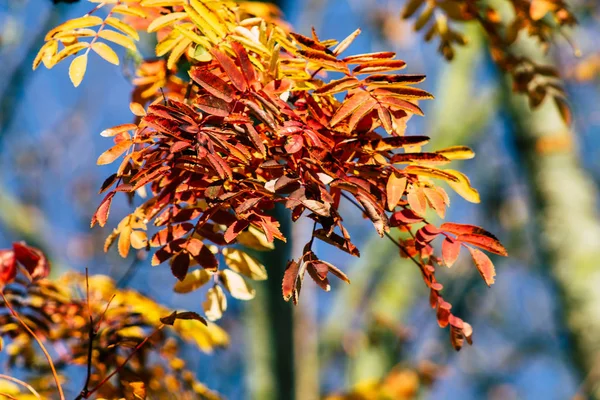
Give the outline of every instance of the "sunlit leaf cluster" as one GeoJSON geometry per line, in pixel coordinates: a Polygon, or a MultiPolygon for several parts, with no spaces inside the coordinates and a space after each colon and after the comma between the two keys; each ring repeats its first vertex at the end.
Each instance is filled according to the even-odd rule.
{"type": "MultiPolygon", "coordinates": [[[[113,138],[114,144],[97,159],[100,166],[120,160],[115,173],[107,178],[100,191],[107,192],[91,222],[105,226],[113,199],[119,192],[143,195],[144,201],[118,224],[106,241],[106,250],[114,243],[123,258],[133,249],[156,249],[151,265],[168,263],[178,281],[173,290],[184,294],[205,287],[204,313],[211,321],[220,318],[227,306],[227,294],[245,301],[255,296],[249,280],[267,278],[266,268],[242,249],[270,250],[275,240],[286,240],[272,211],[278,204],[290,210],[291,221],[306,217],[315,223],[302,253],[288,263],[282,284],[283,297],[297,303],[306,273],[320,288],[329,291],[331,275],[349,283],[345,273],[328,261],[321,260],[313,250],[313,242],[319,240],[352,255],[360,256],[340,213],[340,203],[347,202],[372,222],[376,232],[396,242],[401,256],[409,258],[421,270],[441,327],[450,326],[451,341],[458,350],[465,339],[471,341],[471,327],[450,312],[451,305],[441,297],[442,286],[435,278],[436,267],[453,265],[462,248],[467,248],[486,284],[493,284],[495,272],[491,261],[480,249],[501,255],[507,254],[495,237],[478,227],[447,223],[438,228],[426,220],[433,214],[443,219],[451,200],[441,184],[446,184],[467,201],[479,202],[479,195],[464,174],[446,166],[453,160],[470,159],[474,154],[468,147],[458,146],[436,151],[423,150],[429,139],[424,136],[404,136],[409,117],[424,115],[418,103],[434,97],[418,87],[425,76],[396,73],[406,65],[391,52],[342,55],[361,31],[357,30],[341,41],[320,39],[314,31],[310,37],[295,33],[282,21],[276,9],[255,2],[158,0],[104,2],[98,5],[110,15],[125,14],[122,23],[135,30],[143,30],[156,36],[155,57],[144,60],[138,66],[131,106],[136,121],[104,130],[101,135],[113,138]],[[443,255],[436,258],[433,244],[437,240],[443,255]]],[[[440,7],[452,18],[475,19],[474,9],[450,2],[428,2],[417,23],[419,29],[430,24],[434,7],[440,7]]],[[[83,28],[65,23],[52,31],[38,59],[48,58],[62,35],[75,35],[83,28]]],[[[462,41],[459,35],[441,27],[439,17],[429,29],[448,44],[462,41]]],[[[424,2],[411,1],[404,16],[415,13],[424,2]]],[[[530,17],[527,26],[543,31],[539,18],[530,17]]],[[[91,21],[87,15],[74,24],[91,21]]],[[[92,41],[101,36],[103,23],[92,41]]]]}
{"type": "MultiPolygon", "coordinates": [[[[81,399],[93,395],[99,398],[161,398],[161,394],[179,394],[183,396],[204,396],[210,398],[219,398],[195,379],[195,374],[187,369],[185,363],[180,357],[178,337],[208,353],[228,343],[228,336],[223,330],[194,313],[187,312],[170,314],[169,310],[135,291],[118,289],[110,278],[100,275],[86,276],[72,272],[52,281],[46,278],[49,271],[49,264],[42,252],[23,243],[14,243],[13,249],[0,251],[4,302],[0,303],[0,335],[7,358],[7,370],[21,369],[38,378],[28,381],[42,394],[55,393],[51,376],[48,372],[48,365],[32,335],[22,324],[26,324],[38,338],[43,339],[44,346],[53,358],[61,382],[79,387],[80,381],[72,382],[66,367],[79,366],[83,372],[89,364],[90,369],[88,393],[83,393],[81,399]],[[132,391],[144,393],[144,397],[133,397],[132,391]],[[117,372],[110,380],[104,381],[116,368],[117,372]],[[161,329],[163,325],[173,325],[170,329],[161,329]]],[[[19,396],[27,393],[20,387],[19,396]]]]}

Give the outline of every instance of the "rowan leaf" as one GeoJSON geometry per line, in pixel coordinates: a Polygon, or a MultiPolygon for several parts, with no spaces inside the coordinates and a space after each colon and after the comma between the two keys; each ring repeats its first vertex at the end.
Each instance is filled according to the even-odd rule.
{"type": "Polygon", "coordinates": [[[234,271],[254,280],[263,280],[267,279],[267,275],[266,268],[257,260],[248,254],[238,249],[224,248],[223,253],[227,266],[234,271]]]}
{"type": "Polygon", "coordinates": [[[235,298],[241,300],[252,300],[255,296],[255,291],[242,276],[235,272],[228,269],[226,269],[219,272],[220,279],[228,292],[235,298]]]}
{"type": "Polygon", "coordinates": [[[133,40],[129,37],[112,30],[103,29],[105,30],[100,31],[98,35],[102,38],[117,44],[131,51],[136,51],[137,49],[135,44],[133,40]]]}
{"type": "Polygon", "coordinates": [[[442,243],[442,254],[443,260],[447,267],[451,267],[456,261],[460,253],[461,248],[461,244],[459,241],[446,237],[442,243]]]}
{"type": "Polygon", "coordinates": [[[183,280],[176,283],[173,289],[176,293],[188,293],[196,290],[208,283],[211,278],[211,274],[204,269],[195,269],[187,274],[183,280]]]}
{"type": "Polygon", "coordinates": [[[332,117],[330,122],[330,126],[334,126],[349,116],[360,107],[363,101],[364,101],[371,96],[365,91],[360,91],[355,93],[343,102],[341,106],[332,117]]]}
{"type": "Polygon", "coordinates": [[[105,165],[109,164],[113,162],[118,158],[126,151],[130,148],[132,144],[132,140],[122,140],[108,150],[101,154],[97,160],[97,165],[105,165]]]}
{"type": "Polygon", "coordinates": [[[403,194],[406,189],[407,183],[406,177],[394,171],[390,175],[388,179],[386,187],[387,201],[388,210],[393,211],[403,194]]]}
{"type": "Polygon", "coordinates": [[[102,58],[111,63],[115,65],[119,65],[119,59],[117,55],[112,48],[111,48],[106,44],[102,42],[96,42],[91,45],[92,50],[102,57],[102,58]]]}
{"type": "Polygon", "coordinates": [[[495,271],[494,266],[492,262],[487,255],[486,255],[481,251],[477,249],[467,246],[468,249],[472,257],[479,272],[487,285],[490,286],[495,282],[494,278],[496,274],[495,271]]]}
{"type": "Polygon", "coordinates": [[[76,57],[71,63],[69,69],[69,76],[74,86],[78,87],[82,81],[86,71],[87,66],[87,62],[88,58],[86,54],[76,57]]]}
{"type": "Polygon", "coordinates": [[[203,304],[203,308],[207,319],[211,321],[215,321],[221,318],[224,312],[227,308],[227,301],[225,296],[221,287],[216,285],[209,289],[206,296],[206,300],[203,304]]]}

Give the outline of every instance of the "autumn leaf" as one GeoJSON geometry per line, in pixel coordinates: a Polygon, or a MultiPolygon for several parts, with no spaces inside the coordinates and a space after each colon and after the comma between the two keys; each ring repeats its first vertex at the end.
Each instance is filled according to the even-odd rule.
{"type": "Polygon", "coordinates": [[[209,289],[207,293],[205,302],[203,302],[203,306],[205,314],[208,320],[212,321],[216,321],[222,317],[223,313],[227,308],[227,301],[225,296],[221,287],[216,285],[209,289]]]}
{"type": "Polygon", "coordinates": [[[228,248],[224,248],[223,253],[227,266],[234,271],[254,280],[263,280],[267,279],[267,275],[266,268],[257,260],[241,250],[228,248]]]}
{"type": "Polygon", "coordinates": [[[122,140],[114,146],[100,155],[97,161],[97,165],[105,165],[109,164],[113,162],[118,158],[126,151],[130,148],[132,144],[132,140],[122,140]]]}
{"type": "Polygon", "coordinates": [[[226,269],[219,272],[220,278],[224,286],[231,295],[235,298],[242,300],[249,300],[253,299],[255,295],[255,291],[242,276],[231,270],[226,269]]]}
{"type": "Polygon", "coordinates": [[[484,253],[477,249],[467,246],[470,253],[480,274],[488,286],[491,286],[495,281],[494,277],[496,275],[494,266],[491,260],[484,253]]]}
{"type": "Polygon", "coordinates": [[[69,69],[69,76],[74,86],[78,87],[82,81],[86,71],[87,65],[87,58],[88,60],[87,54],[85,54],[75,58],[71,63],[69,69]]]}

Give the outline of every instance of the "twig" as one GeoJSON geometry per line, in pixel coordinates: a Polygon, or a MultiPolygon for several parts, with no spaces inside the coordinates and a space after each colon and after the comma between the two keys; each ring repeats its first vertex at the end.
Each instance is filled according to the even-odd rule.
{"type": "Polygon", "coordinates": [[[87,267],[86,270],[86,300],[87,304],[89,321],[88,340],[87,367],[86,377],[84,385],[80,393],[75,400],[79,400],[87,398],[89,390],[88,388],[91,377],[92,361],[93,345],[93,341],[96,335],[96,331],[94,328],[93,318],[91,310],[90,302],[89,285],[89,275],[87,267]]]}
{"type": "MultiPolygon", "coordinates": [[[[384,232],[385,236],[400,249],[400,251],[404,253],[406,257],[410,259],[415,264],[419,267],[420,270],[424,275],[425,271],[423,265],[409,253],[405,246],[404,246],[387,232],[384,232]]],[[[343,192],[341,195],[350,202],[362,212],[365,213],[365,211],[362,206],[349,196],[343,192]]]]}
{"type": "Polygon", "coordinates": [[[41,397],[37,391],[30,385],[25,382],[13,377],[2,374],[0,374],[0,379],[4,379],[15,383],[20,385],[24,387],[32,393],[36,398],[41,399],[41,397]]]}
{"type": "Polygon", "coordinates": [[[124,362],[119,365],[116,369],[107,376],[93,388],[87,392],[87,396],[83,397],[87,399],[91,395],[95,392],[103,385],[122,369],[127,363],[148,340],[162,329],[166,325],[162,324],[158,327],[148,336],[140,343],[138,344],[125,360],[124,362]]]}
{"type": "Polygon", "coordinates": [[[14,309],[6,297],[3,291],[0,291],[0,295],[13,316],[28,332],[36,341],[39,345],[47,360],[51,369],[53,377],[56,383],[59,394],[60,400],[65,400],[65,398],[54,364],[50,355],[42,342],[35,333],[20,317],[14,309]]]}

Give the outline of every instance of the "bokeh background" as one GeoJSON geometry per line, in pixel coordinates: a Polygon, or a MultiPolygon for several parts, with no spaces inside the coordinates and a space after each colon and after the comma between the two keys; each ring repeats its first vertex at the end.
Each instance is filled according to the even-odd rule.
{"type": "MultiPolygon", "coordinates": [[[[578,59],[566,39],[559,38],[545,60],[557,66],[564,77],[575,120],[570,128],[562,125],[552,104],[532,113],[521,97],[511,95],[511,85],[489,58],[481,31],[475,26],[462,26],[470,44],[458,50],[454,61],[448,64],[437,52],[436,43],[426,43],[399,14],[405,0],[288,0],[279,2],[287,19],[302,33],[308,34],[312,25],[322,38],[342,39],[359,26],[363,33],[349,50],[355,53],[393,49],[408,65],[406,72],[427,74],[423,87],[437,97],[423,105],[426,117],[411,119],[407,133],[431,136],[431,150],[459,143],[471,146],[478,156],[459,165],[482,195],[481,205],[469,204],[454,194],[446,220],[480,225],[495,233],[510,251],[507,259],[494,258],[498,275],[495,285],[488,289],[464,253],[455,267],[440,274],[446,297],[475,330],[474,345],[456,353],[449,344],[447,330],[439,329],[418,270],[398,255],[395,246],[373,235],[372,225],[349,207],[346,211],[352,234],[363,256],[355,260],[326,245],[319,246],[316,253],[346,270],[353,284],[334,282],[332,291],[326,294],[307,281],[298,308],[283,302],[279,292],[283,265],[292,252],[296,257],[308,234],[302,223],[290,227],[291,247],[263,259],[270,272],[270,283],[257,284],[257,299],[244,303],[228,298],[229,309],[220,323],[231,335],[232,346],[206,355],[191,347],[184,353],[201,380],[230,399],[313,399],[329,394],[345,392],[385,377],[393,368],[417,372],[421,385],[418,397],[436,399],[583,399],[600,380],[599,347],[575,351],[578,335],[566,321],[575,318],[589,325],[588,335],[600,337],[600,305],[583,308],[566,301],[563,293],[576,290],[588,299],[600,296],[600,220],[597,213],[600,155],[600,6],[596,0],[570,0],[581,26],[565,33],[583,54],[578,59]],[[558,132],[561,140],[548,152],[530,142],[558,132]]],[[[88,2],[55,5],[49,0],[0,0],[0,244],[3,248],[20,239],[45,250],[51,257],[55,276],[73,268],[108,275],[171,307],[201,311],[202,293],[178,295],[170,290],[175,281],[168,267],[151,267],[142,253],[123,260],[113,251],[102,253],[102,245],[113,224],[130,209],[124,198],[115,204],[107,229],[89,229],[90,218],[101,198],[96,192],[113,167],[98,167],[94,161],[111,143],[98,135],[105,128],[130,121],[131,62],[117,68],[97,58],[90,63],[84,82],[75,90],[68,80],[68,63],[33,72],[30,66],[46,32],[61,21],[85,14],[91,8],[88,2]]],[[[147,36],[140,47],[150,52],[153,45],[147,36]]],[[[408,386],[414,375],[404,374],[408,386]]],[[[74,391],[81,385],[74,376],[74,391]]]]}

